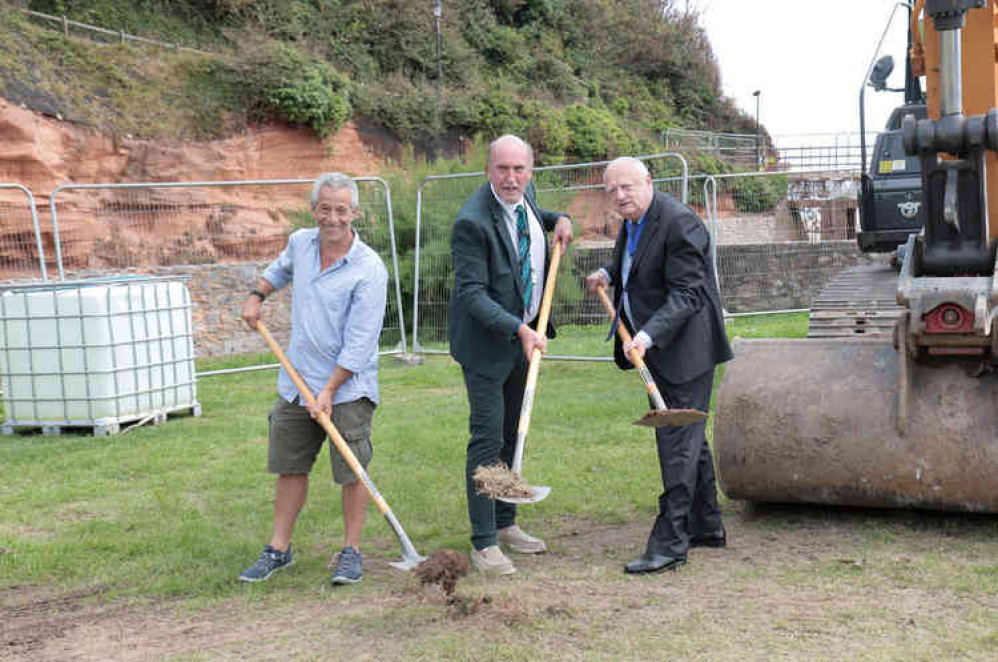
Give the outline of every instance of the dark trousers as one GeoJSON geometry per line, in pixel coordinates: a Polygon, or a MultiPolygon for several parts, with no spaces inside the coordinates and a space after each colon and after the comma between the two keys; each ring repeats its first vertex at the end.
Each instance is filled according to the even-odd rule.
{"type": "Polygon", "coordinates": [[[505,379],[489,378],[467,369],[463,369],[470,410],[469,421],[470,438],[467,449],[466,472],[466,486],[469,516],[472,530],[471,541],[476,550],[497,544],[497,528],[505,528],[515,523],[516,509],[515,505],[481,496],[475,488],[473,474],[479,466],[489,466],[500,460],[508,466],[512,466],[518,424],[525,386],[528,363],[522,355],[505,379]]]}
{"type": "MultiPolygon", "coordinates": [[[[705,436],[706,421],[679,427],[661,427],[656,429],[657,447],[664,492],[659,496],[659,512],[647,542],[646,553],[663,555],[675,558],[686,558],[690,536],[718,531],[722,528],[721,513],[717,503],[716,482],[712,455],[705,436]]],[[[649,363],[649,369],[669,408],[708,410],[714,376],[713,369],[688,382],[676,385],[668,384],[649,363]]]]}

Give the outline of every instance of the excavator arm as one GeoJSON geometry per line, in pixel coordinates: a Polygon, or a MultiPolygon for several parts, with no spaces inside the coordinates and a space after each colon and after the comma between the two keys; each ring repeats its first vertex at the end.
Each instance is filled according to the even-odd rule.
{"type": "Polygon", "coordinates": [[[920,162],[924,216],[923,230],[907,239],[896,296],[903,309],[892,340],[854,338],[735,341],[735,357],[721,380],[715,416],[713,439],[721,484],[728,497],[752,500],[998,512],[998,371],[998,334],[993,323],[998,314],[998,275],[995,268],[995,238],[998,234],[998,80],[995,0],[918,0],[912,12],[911,70],[925,73],[928,117],[905,116],[903,123],[904,150],[920,162]]]}

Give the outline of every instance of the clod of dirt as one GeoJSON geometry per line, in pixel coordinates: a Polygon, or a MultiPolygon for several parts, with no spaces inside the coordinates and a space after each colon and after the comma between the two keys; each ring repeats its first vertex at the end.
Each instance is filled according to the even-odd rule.
{"type": "Polygon", "coordinates": [[[490,466],[480,466],[475,469],[473,476],[477,491],[481,494],[492,499],[501,498],[528,498],[533,496],[533,490],[525,483],[520,475],[512,472],[504,463],[500,462],[490,466]]]}
{"type": "Polygon", "coordinates": [[[458,552],[450,550],[436,550],[427,559],[418,565],[414,572],[419,579],[422,585],[431,584],[439,584],[450,601],[454,593],[458,579],[468,574],[470,568],[467,556],[458,552]]]}

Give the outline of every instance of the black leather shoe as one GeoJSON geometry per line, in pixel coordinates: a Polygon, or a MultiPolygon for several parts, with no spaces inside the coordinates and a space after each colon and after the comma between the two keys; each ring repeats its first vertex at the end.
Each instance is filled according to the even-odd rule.
{"type": "Polygon", "coordinates": [[[667,556],[655,554],[645,554],[637,559],[626,564],[625,571],[628,574],[640,574],[655,573],[668,570],[675,570],[686,563],[686,558],[675,558],[667,556]]]}
{"type": "Polygon", "coordinates": [[[723,548],[726,546],[726,533],[723,528],[717,531],[691,536],[689,539],[689,545],[692,547],[700,547],[723,548]]]}

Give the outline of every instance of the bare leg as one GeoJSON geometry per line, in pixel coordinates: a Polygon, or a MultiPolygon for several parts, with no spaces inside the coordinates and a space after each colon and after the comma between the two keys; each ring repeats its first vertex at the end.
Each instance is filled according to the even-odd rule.
{"type": "Polygon", "coordinates": [[[366,515],[366,511],[369,499],[369,495],[361,482],[358,480],[342,487],[342,503],[345,529],[344,546],[351,546],[359,550],[359,542],[366,515]]]}
{"type": "Polygon", "coordinates": [[[305,504],[308,490],[309,474],[282,474],[276,479],[272,536],[270,542],[271,547],[278,550],[287,551],[298,515],[305,504]]]}

